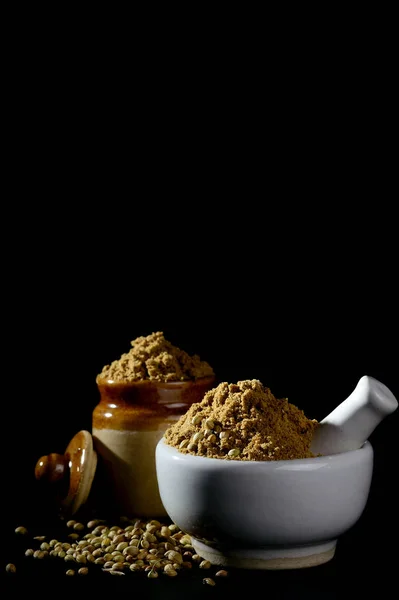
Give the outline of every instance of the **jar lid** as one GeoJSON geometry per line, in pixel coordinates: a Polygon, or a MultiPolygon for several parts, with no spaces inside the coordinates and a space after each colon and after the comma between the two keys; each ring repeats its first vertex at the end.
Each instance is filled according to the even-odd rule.
{"type": "Polygon", "coordinates": [[[82,505],[87,501],[92,485],[97,465],[97,454],[94,449],[92,435],[86,430],[81,430],[71,439],[63,455],[54,453],[41,457],[37,462],[35,468],[35,475],[36,479],[50,483],[65,483],[64,491],[59,503],[61,512],[66,515],[74,515],[82,505]]]}

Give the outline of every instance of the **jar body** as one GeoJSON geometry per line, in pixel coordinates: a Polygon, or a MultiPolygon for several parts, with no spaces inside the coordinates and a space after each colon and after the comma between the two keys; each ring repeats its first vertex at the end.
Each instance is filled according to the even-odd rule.
{"type": "MultiPolygon", "coordinates": [[[[155,461],[155,449],[165,430],[179,419],[193,403],[201,401],[205,393],[214,386],[214,376],[191,381],[173,382],[155,382],[151,381],[123,382],[108,381],[97,378],[97,384],[100,394],[100,401],[93,411],[92,433],[95,449],[101,462],[103,495],[109,499],[120,513],[130,517],[162,517],[167,515],[159,494],[155,461]]],[[[101,490],[96,491],[101,494],[101,490]]]]}

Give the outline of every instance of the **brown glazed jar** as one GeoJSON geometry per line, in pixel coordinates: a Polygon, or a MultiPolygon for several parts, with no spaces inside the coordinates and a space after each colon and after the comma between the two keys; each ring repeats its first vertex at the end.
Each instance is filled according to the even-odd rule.
{"type": "Polygon", "coordinates": [[[205,393],[213,387],[215,382],[215,376],[176,382],[162,382],[147,380],[132,382],[124,382],[102,379],[99,375],[96,380],[100,396],[100,401],[93,411],[92,424],[93,443],[102,465],[102,485],[107,487],[107,494],[111,493],[111,500],[125,516],[162,517],[167,515],[162,503],[158,489],[155,461],[155,448],[167,428],[178,420],[192,404],[201,401],[205,393]]]}

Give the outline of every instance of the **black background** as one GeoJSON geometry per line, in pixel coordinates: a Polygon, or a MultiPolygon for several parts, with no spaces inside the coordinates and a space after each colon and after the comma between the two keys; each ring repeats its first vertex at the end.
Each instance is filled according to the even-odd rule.
{"type": "MultiPolygon", "coordinates": [[[[117,69],[122,52],[114,61],[96,46],[73,55],[70,36],[60,52],[53,51],[57,43],[22,45],[15,35],[3,75],[5,86],[2,228],[2,399],[2,564],[18,559],[21,552],[14,535],[15,526],[29,524],[38,530],[49,518],[48,503],[33,477],[37,458],[50,452],[62,452],[78,429],[91,429],[91,414],[99,399],[94,378],[103,366],[127,351],[132,339],[161,329],[172,343],[211,362],[220,381],[258,378],[277,395],[286,396],[310,417],[321,419],[352,392],[361,376],[368,374],[382,381],[399,397],[398,354],[398,232],[394,201],[397,197],[397,168],[393,161],[389,96],[380,77],[381,62],[354,54],[354,63],[344,72],[349,57],[325,56],[319,66],[291,55],[265,96],[256,88],[266,65],[250,74],[247,62],[231,61],[231,81],[220,82],[221,66],[212,80],[198,68],[161,64],[161,57],[147,70],[140,60],[132,67],[117,69]],[[371,96],[372,81],[377,80],[378,97],[371,96]]],[[[78,594],[80,590],[118,588],[147,597],[171,598],[202,597],[207,592],[230,597],[235,590],[246,594],[255,585],[282,598],[340,597],[347,590],[363,593],[374,583],[384,592],[394,579],[397,556],[397,439],[399,412],[383,421],[370,437],[375,453],[374,475],[367,508],[357,524],[339,540],[335,558],[325,565],[304,571],[252,573],[237,572],[215,588],[204,590],[200,580],[137,581],[71,580],[54,575],[54,581],[78,594]]],[[[21,587],[37,592],[52,576],[47,567],[6,578],[12,592],[21,587]]]]}

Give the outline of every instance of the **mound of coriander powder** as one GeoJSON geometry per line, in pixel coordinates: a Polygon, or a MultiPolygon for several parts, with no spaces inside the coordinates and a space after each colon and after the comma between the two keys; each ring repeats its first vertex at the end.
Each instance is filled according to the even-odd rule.
{"type": "Polygon", "coordinates": [[[146,336],[141,336],[131,342],[132,348],[126,353],[109,365],[104,366],[98,377],[103,379],[128,382],[144,380],[165,381],[163,382],[193,380],[204,377],[213,376],[214,372],[211,366],[197,355],[191,355],[170,343],[164,336],[163,332],[156,332],[146,336]]]}
{"type": "Polygon", "coordinates": [[[233,384],[224,382],[206,393],[202,401],[192,405],[186,413],[173,425],[166,430],[164,437],[166,443],[179,449],[179,452],[214,458],[253,461],[270,461],[313,457],[310,447],[314,431],[318,425],[317,420],[307,418],[303,412],[285,398],[277,399],[267,387],[257,380],[244,380],[233,384]]]}

